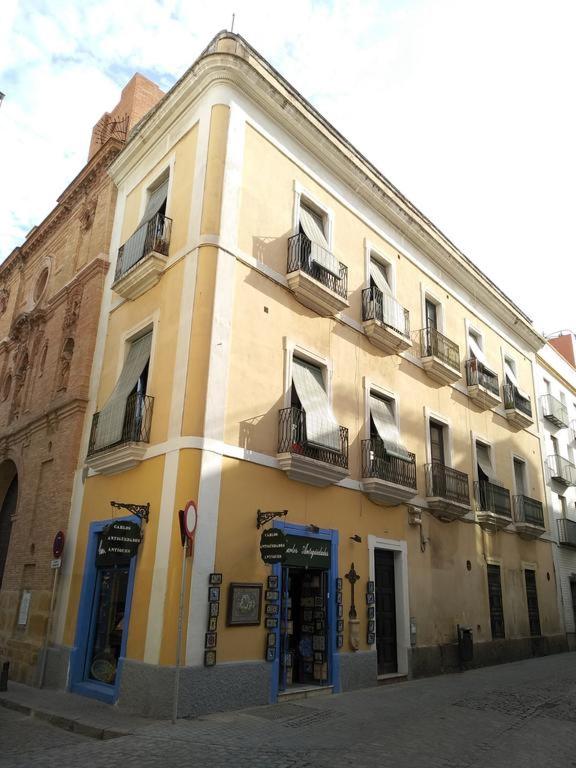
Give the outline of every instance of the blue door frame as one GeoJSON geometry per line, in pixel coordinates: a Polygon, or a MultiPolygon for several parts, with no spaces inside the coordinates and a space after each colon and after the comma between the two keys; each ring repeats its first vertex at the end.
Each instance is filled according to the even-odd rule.
{"type": "Polygon", "coordinates": [[[73,692],[114,704],[118,697],[119,688],[128,635],[137,556],[132,557],[130,562],[122,638],[120,652],[114,685],[109,685],[92,680],[85,679],[85,671],[87,656],[90,650],[90,641],[94,618],[94,605],[98,581],[98,570],[95,563],[99,533],[112,522],[129,521],[141,524],[141,519],[131,515],[121,518],[116,518],[90,523],[81,595],[79,605],[74,647],[71,656],[69,689],[73,692]]]}
{"type": "MultiPolygon", "coordinates": [[[[327,529],[321,529],[317,532],[311,532],[307,526],[293,524],[275,520],[272,526],[281,530],[286,534],[331,541],[331,549],[330,568],[328,574],[328,633],[327,640],[329,679],[327,684],[333,686],[334,692],[340,692],[340,678],[339,655],[336,648],[336,580],[338,576],[338,553],[339,535],[337,530],[327,529]]],[[[281,644],[280,630],[281,620],[275,630],[277,651],[275,660],[272,665],[272,676],[270,692],[270,700],[273,704],[278,700],[279,686],[281,644]]],[[[279,591],[283,590],[282,577],[282,564],[274,564],[271,572],[278,578],[279,591]]]]}

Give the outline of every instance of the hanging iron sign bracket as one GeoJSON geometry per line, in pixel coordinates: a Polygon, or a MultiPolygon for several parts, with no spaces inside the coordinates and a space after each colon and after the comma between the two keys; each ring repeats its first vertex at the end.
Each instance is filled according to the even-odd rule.
{"type": "Polygon", "coordinates": [[[264,525],[274,518],[286,516],[288,514],[288,510],[274,511],[265,511],[257,510],[257,529],[259,529],[264,525]]]}
{"type": "Polygon", "coordinates": [[[111,501],[110,503],[112,507],[125,510],[145,521],[147,524],[149,521],[150,502],[144,505],[111,501]]]}

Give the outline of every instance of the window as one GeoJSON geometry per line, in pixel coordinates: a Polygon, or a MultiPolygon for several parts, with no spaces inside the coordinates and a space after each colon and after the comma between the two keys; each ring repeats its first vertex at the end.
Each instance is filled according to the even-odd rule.
{"type": "Polygon", "coordinates": [[[394,299],[393,294],[391,268],[373,254],[370,254],[369,266],[370,274],[370,284],[372,299],[375,303],[374,316],[386,325],[401,332],[406,329],[405,309],[394,299]]]}
{"type": "Polygon", "coordinates": [[[547,394],[551,394],[551,383],[549,380],[545,379],[543,379],[543,382],[546,395],[547,394]]]}
{"type": "Polygon", "coordinates": [[[560,455],[560,452],[558,440],[556,437],[551,435],[550,438],[552,447],[552,451],[553,455],[560,455]]]}
{"type": "Polygon", "coordinates": [[[526,463],[522,460],[514,457],[513,462],[514,473],[515,491],[517,495],[526,495],[526,463]]]}
{"type": "Polygon", "coordinates": [[[169,181],[166,177],[153,189],[148,190],[148,198],[143,215],[134,233],[123,246],[122,251],[119,255],[116,272],[116,279],[124,274],[145,256],[156,250],[162,253],[167,253],[169,237],[169,225],[165,217],[169,181]]]}
{"type": "Polygon", "coordinates": [[[476,445],[477,467],[477,473],[479,482],[497,482],[491,460],[491,451],[489,446],[477,441],[476,445]]]}
{"type": "Polygon", "coordinates": [[[566,498],[562,495],[558,495],[558,499],[559,501],[561,514],[562,518],[566,518],[567,516],[567,503],[566,498]]]}
{"type": "Polygon", "coordinates": [[[47,285],[49,273],[48,267],[44,267],[41,271],[36,281],[33,293],[33,299],[34,303],[38,303],[42,297],[45,291],[47,285]]]}
{"type": "Polygon", "coordinates": [[[99,413],[95,428],[93,450],[98,450],[128,441],[141,441],[146,439],[142,433],[142,428],[151,416],[146,403],[146,392],[152,333],[149,332],[131,342],[122,370],[115,387],[108,400],[99,413]]]}
{"type": "Polygon", "coordinates": [[[324,382],[321,368],[297,357],[293,358],[292,375],[291,406],[304,412],[305,417],[302,426],[304,433],[296,436],[296,442],[306,442],[335,451],[341,451],[340,428],[335,418],[330,405],[324,382]]]}
{"type": "Polygon", "coordinates": [[[500,565],[488,564],[487,569],[489,603],[491,627],[492,639],[500,639],[505,637],[505,630],[501,583],[500,565]]]}
{"type": "Polygon", "coordinates": [[[308,202],[301,199],[299,209],[299,233],[307,238],[310,244],[310,251],[309,256],[311,261],[337,278],[341,278],[340,264],[334,255],[330,252],[325,218],[320,212],[312,207],[308,202]]]}
{"type": "Polygon", "coordinates": [[[517,387],[518,385],[517,377],[516,372],[516,365],[514,361],[508,357],[504,357],[504,367],[505,383],[511,386],[517,387]]]}
{"type": "Polygon", "coordinates": [[[403,445],[395,416],[395,404],[393,400],[385,398],[370,391],[370,435],[373,441],[373,445],[380,449],[380,457],[389,456],[405,460],[411,460],[411,455],[403,445]]]}
{"type": "Polygon", "coordinates": [[[429,424],[430,442],[430,447],[431,463],[435,463],[445,465],[444,429],[443,425],[431,420],[429,424]]]}
{"type": "Polygon", "coordinates": [[[485,365],[486,363],[486,358],[483,349],[483,343],[481,335],[473,329],[469,328],[468,333],[468,343],[469,353],[472,358],[485,365]]]}
{"type": "Polygon", "coordinates": [[[536,575],[534,570],[525,569],[525,580],[527,603],[529,623],[530,633],[531,636],[540,636],[541,632],[536,582],[536,575]]]}
{"type": "Polygon", "coordinates": [[[438,305],[430,299],[426,297],[425,302],[425,311],[426,329],[430,331],[438,331],[438,305]]]}

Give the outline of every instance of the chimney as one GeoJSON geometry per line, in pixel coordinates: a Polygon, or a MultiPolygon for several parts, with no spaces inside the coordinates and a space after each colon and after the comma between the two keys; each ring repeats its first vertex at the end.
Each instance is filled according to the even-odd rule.
{"type": "Polygon", "coordinates": [[[122,90],[120,101],[111,112],[106,112],[100,119],[93,128],[89,151],[88,160],[111,138],[124,142],[131,128],[164,96],[164,92],[154,83],[143,75],[136,73],[122,90]]]}

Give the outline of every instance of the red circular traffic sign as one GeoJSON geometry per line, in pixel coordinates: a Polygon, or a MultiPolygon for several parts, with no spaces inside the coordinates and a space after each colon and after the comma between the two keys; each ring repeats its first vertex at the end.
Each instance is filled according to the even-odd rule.
{"type": "Polygon", "coordinates": [[[194,501],[189,501],[186,505],[184,511],[183,520],[186,537],[190,542],[194,538],[198,517],[197,508],[194,501]]]}
{"type": "Polygon", "coordinates": [[[53,545],[53,554],[54,558],[60,558],[63,552],[65,541],[65,535],[63,531],[58,531],[54,538],[53,545]]]}

